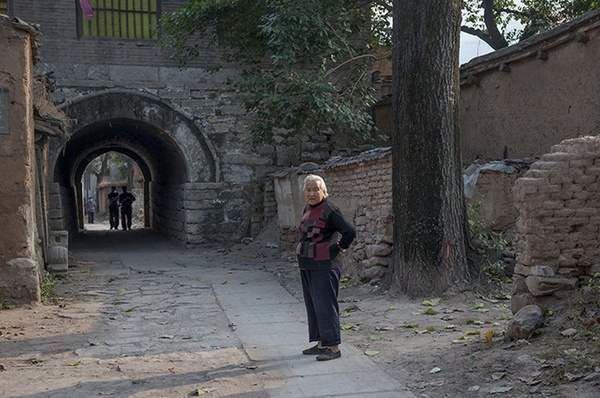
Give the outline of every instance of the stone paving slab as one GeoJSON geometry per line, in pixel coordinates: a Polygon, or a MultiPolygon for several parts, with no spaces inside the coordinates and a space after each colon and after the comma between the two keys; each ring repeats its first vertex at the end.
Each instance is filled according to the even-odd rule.
{"type": "Polygon", "coordinates": [[[233,263],[225,259],[183,249],[148,231],[127,231],[127,242],[122,232],[89,234],[73,244],[71,250],[79,265],[73,272],[72,286],[64,299],[65,307],[51,310],[38,322],[53,333],[41,338],[22,336],[0,341],[0,358],[7,371],[0,373],[0,398],[75,398],[95,396],[126,397],[186,397],[193,390],[208,398],[226,397],[231,398],[370,397],[414,398],[403,380],[393,380],[357,348],[342,344],[342,359],[320,362],[300,352],[309,345],[303,303],[288,293],[260,263],[233,263]],[[60,329],[63,323],[69,332],[60,329]]]}

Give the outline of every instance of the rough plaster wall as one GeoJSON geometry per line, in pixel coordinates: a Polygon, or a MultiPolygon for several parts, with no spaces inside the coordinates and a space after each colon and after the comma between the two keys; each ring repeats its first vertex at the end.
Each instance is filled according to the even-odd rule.
{"type": "Polygon", "coordinates": [[[527,304],[535,303],[545,307],[569,294],[570,290],[586,283],[593,274],[600,271],[600,245],[599,241],[600,221],[600,136],[589,136],[564,141],[552,147],[551,152],[541,157],[521,179],[517,180],[514,189],[515,204],[519,211],[517,227],[521,252],[515,272],[512,305],[513,313],[527,304]]]}
{"type": "Polygon", "coordinates": [[[514,230],[515,224],[518,214],[513,202],[513,197],[512,188],[519,175],[518,173],[511,174],[495,171],[484,170],[479,174],[474,195],[468,202],[474,205],[481,204],[481,215],[487,226],[495,231],[499,231],[514,230]]]}
{"type": "Polygon", "coordinates": [[[42,265],[38,262],[40,257],[36,231],[35,172],[33,106],[31,95],[32,73],[32,37],[30,33],[15,27],[4,19],[0,19],[0,54],[5,55],[0,58],[0,88],[9,89],[9,108],[10,134],[0,135],[0,168],[1,172],[0,187],[0,225],[5,226],[0,231],[0,276],[0,291],[5,298],[17,301],[39,301],[40,292],[38,283],[42,265]]]}
{"type": "MultiPolygon", "coordinates": [[[[538,157],[550,151],[551,146],[559,143],[564,139],[600,133],[600,95],[600,80],[598,76],[598,60],[600,56],[600,29],[595,28],[587,31],[589,40],[585,43],[573,38],[561,45],[551,46],[544,42],[539,45],[540,50],[547,47],[547,59],[537,59],[535,49],[526,49],[531,55],[510,64],[508,71],[500,71],[498,67],[476,75],[477,84],[462,84],[460,98],[460,118],[462,158],[468,164],[476,157],[491,159],[503,158],[505,151],[508,158],[523,158],[538,157]]],[[[476,71],[477,64],[471,68],[476,71]]],[[[502,63],[504,57],[497,60],[502,63]]]]}

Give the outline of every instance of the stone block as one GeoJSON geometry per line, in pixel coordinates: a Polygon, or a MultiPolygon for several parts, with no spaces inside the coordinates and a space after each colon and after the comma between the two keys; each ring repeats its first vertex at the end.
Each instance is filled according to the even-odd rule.
{"type": "Polygon", "coordinates": [[[575,288],[577,283],[577,278],[550,277],[532,276],[528,276],[525,281],[530,293],[534,296],[541,296],[550,295],[560,290],[571,290],[575,288]]]}
{"type": "Polygon", "coordinates": [[[388,267],[391,263],[391,257],[370,257],[362,261],[362,264],[364,268],[368,268],[376,266],[381,266],[388,267]]]}
{"type": "Polygon", "coordinates": [[[371,245],[366,247],[366,252],[369,257],[373,256],[380,257],[386,257],[392,254],[392,248],[390,245],[386,244],[377,244],[375,245],[371,245]]]}
{"type": "Polygon", "coordinates": [[[363,283],[367,283],[375,280],[379,280],[383,278],[387,270],[386,267],[377,266],[373,266],[366,269],[359,270],[359,278],[363,283]]]}
{"type": "Polygon", "coordinates": [[[551,277],[555,275],[555,273],[552,267],[544,265],[538,265],[530,267],[529,268],[529,275],[534,276],[547,277],[551,277]]]}
{"type": "Polygon", "coordinates": [[[538,327],[541,326],[543,319],[543,314],[541,308],[536,305],[526,305],[520,308],[511,321],[507,324],[506,335],[509,340],[513,340],[526,339],[530,338],[538,327]]]}

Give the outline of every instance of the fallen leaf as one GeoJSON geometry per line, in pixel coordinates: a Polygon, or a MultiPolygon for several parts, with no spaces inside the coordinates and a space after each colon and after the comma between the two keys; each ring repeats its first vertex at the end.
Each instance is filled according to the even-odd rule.
{"type": "Polygon", "coordinates": [[[466,334],[468,336],[480,335],[481,333],[482,332],[477,330],[475,331],[467,331],[466,334]]]}
{"type": "Polygon", "coordinates": [[[352,316],[348,313],[342,313],[338,316],[340,316],[340,318],[344,318],[352,316]]]}
{"type": "Polygon", "coordinates": [[[424,300],[422,303],[422,305],[427,306],[435,306],[439,303],[440,299],[436,299],[432,300],[424,300]]]}
{"type": "Polygon", "coordinates": [[[424,314],[429,315],[435,315],[439,313],[431,308],[426,310],[425,309],[424,314]]]}
{"type": "Polygon", "coordinates": [[[174,368],[175,367],[170,367],[172,368],[168,368],[168,371],[171,373],[175,373],[174,368]]]}
{"type": "Polygon", "coordinates": [[[127,309],[122,308],[121,311],[122,312],[132,312],[135,308],[136,307],[131,307],[129,308],[125,308],[127,309]]]}
{"type": "Polygon", "coordinates": [[[403,325],[403,327],[408,328],[416,328],[419,326],[416,324],[414,324],[406,322],[403,325]]]}
{"type": "Polygon", "coordinates": [[[484,321],[478,320],[467,320],[466,324],[469,325],[484,325],[485,323],[484,321]]]}
{"type": "Polygon", "coordinates": [[[245,368],[251,370],[257,369],[258,367],[258,365],[246,365],[245,368]]]}
{"type": "Polygon", "coordinates": [[[493,330],[488,330],[485,334],[485,336],[487,340],[491,340],[494,336],[495,334],[493,330]]]}
{"type": "Polygon", "coordinates": [[[381,340],[381,336],[379,335],[372,335],[368,338],[373,341],[377,341],[381,340]]]}
{"type": "Polygon", "coordinates": [[[395,329],[393,327],[383,326],[377,326],[376,328],[375,326],[375,330],[380,331],[390,331],[395,329]]]}
{"type": "Polygon", "coordinates": [[[81,361],[76,361],[78,362],[69,363],[68,366],[77,366],[81,365],[81,361]]]}
{"type": "Polygon", "coordinates": [[[222,280],[221,283],[223,285],[228,283],[228,281],[226,280],[222,280]]]}
{"type": "Polygon", "coordinates": [[[372,350],[368,350],[364,352],[366,354],[364,355],[371,356],[376,356],[380,354],[380,351],[372,350]]]}
{"type": "Polygon", "coordinates": [[[397,309],[397,307],[393,305],[388,305],[387,310],[393,310],[397,309]]]}
{"type": "Polygon", "coordinates": [[[560,333],[560,334],[566,337],[571,337],[577,334],[577,330],[573,328],[570,328],[565,330],[561,332],[560,333]]]}
{"type": "Polygon", "coordinates": [[[359,308],[355,305],[353,305],[348,307],[343,311],[350,312],[357,311],[358,309],[359,308]]]}
{"type": "Polygon", "coordinates": [[[159,337],[162,339],[173,339],[176,337],[173,335],[164,335],[159,337]]]}
{"type": "Polygon", "coordinates": [[[506,374],[506,372],[493,372],[491,376],[493,380],[499,380],[503,378],[506,374]]]}
{"type": "Polygon", "coordinates": [[[431,369],[429,373],[432,374],[439,373],[441,370],[441,368],[437,367],[435,367],[431,369]]]}
{"type": "Polygon", "coordinates": [[[343,324],[341,327],[342,330],[357,330],[359,326],[353,323],[346,323],[348,324],[343,324]]]}
{"type": "Polygon", "coordinates": [[[435,330],[436,329],[432,326],[428,326],[427,328],[426,326],[426,331],[429,332],[434,332],[435,330]]]}

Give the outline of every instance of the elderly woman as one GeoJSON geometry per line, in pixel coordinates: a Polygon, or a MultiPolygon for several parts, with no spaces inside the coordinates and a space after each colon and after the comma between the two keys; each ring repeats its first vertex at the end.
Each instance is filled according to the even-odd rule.
{"type": "Polygon", "coordinates": [[[308,175],[303,182],[304,197],[307,204],[299,228],[299,241],[296,252],[300,269],[305,304],[307,312],[308,322],[309,341],[318,343],[302,352],[306,355],[317,355],[316,360],[323,361],[341,358],[339,346],[341,339],[339,316],[339,308],[337,300],[341,273],[341,261],[337,257],[340,251],[346,251],[356,236],[355,229],[343,216],[340,210],[328,198],[327,190],[324,180],[318,175],[308,175]]]}

